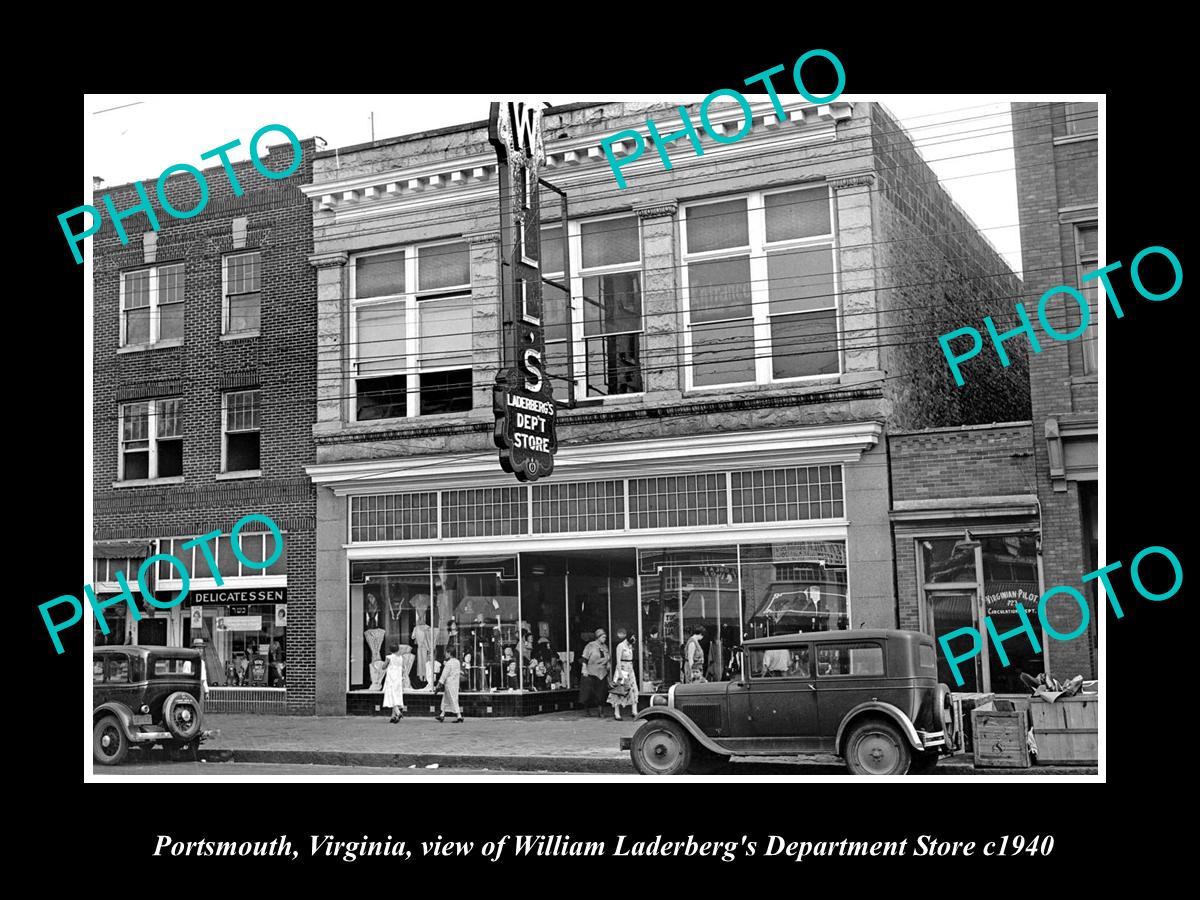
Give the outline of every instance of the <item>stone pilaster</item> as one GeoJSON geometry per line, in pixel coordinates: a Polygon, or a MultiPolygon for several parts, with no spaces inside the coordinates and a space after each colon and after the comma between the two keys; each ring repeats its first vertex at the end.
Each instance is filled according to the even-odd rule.
{"type": "Polygon", "coordinates": [[[641,222],[643,275],[642,294],[644,334],[642,352],[644,386],[647,393],[681,395],[680,364],[682,349],[681,335],[683,327],[680,300],[680,285],[676,247],[676,223],[677,203],[673,201],[661,201],[633,207],[641,222]]]}
{"type": "Polygon", "coordinates": [[[309,256],[309,263],[317,269],[317,324],[316,393],[317,401],[315,432],[338,430],[348,418],[348,402],[344,398],[353,393],[349,370],[347,281],[345,267],[348,261],[348,253],[340,251],[309,256]]]}
{"type": "Polygon", "coordinates": [[[845,373],[877,371],[881,365],[878,346],[880,333],[876,289],[876,260],[872,211],[872,190],[875,180],[874,173],[864,172],[831,179],[837,213],[838,266],[839,272],[845,373]]]}
{"type": "Polygon", "coordinates": [[[473,401],[470,418],[490,418],[492,414],[492,385],[499,370],[501,357],[501,297],[500,234],[495,229],[464,234],[470,250],[472,305],[473,401]]]}

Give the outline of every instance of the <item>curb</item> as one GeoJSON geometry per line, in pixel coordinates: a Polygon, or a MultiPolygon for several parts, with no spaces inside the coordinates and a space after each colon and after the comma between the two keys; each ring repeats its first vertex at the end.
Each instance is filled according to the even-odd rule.
{"type": "MultiPolygon", "coordinates": [[[[551,772],[630,775],[636,775],[628,758],[602,758],[575,756],[545,756],[410,754],[358,751],[220,749],[199,751],[198,758],[211,763],[231,762],[244,763],[399,768],[437,766],[442,769],[464,768],[496,770],[510,772],[551,772]]],[[[1099,769],[1093,767],[1065,766],[1042,766],[1025,769],[978,769],[968,763],[939,764],[937,774],[978,776],[999,775],[1051,776],[1058,775],[1096,775],[1099,769]]],[[[815,768],[812,764],[780,762],[765,763],[758,759],[736,763],[740,774],[779,774],[783,765],[801,770],[815,768]]],[[[818,768],[829,769],[830,765],[822,764],[818,768]]],[[[847,774],[839,763],[840,774],[847,774]]],[[[822,771],[814,774],[835,774],[822,771]]]]}

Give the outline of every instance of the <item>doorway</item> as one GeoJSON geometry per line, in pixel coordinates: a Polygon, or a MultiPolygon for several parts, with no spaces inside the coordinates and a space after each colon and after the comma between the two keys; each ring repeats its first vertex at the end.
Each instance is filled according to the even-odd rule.
{"type": "MultiPolygon", "coordinates": [[[[961,628],[977,629],[977,613],[978,597],[975,591],[926,589],[927,617],[927,631],[937,643],[940,637],[961,628]]],[[[958,686],[952,669],[939,642],[936,654],[937,660],[938,682],[947,684],[955,692],[980,692],[985,690],[981,685],[986,646],[973,659],[959,663],[958,670],[964,684],[958,686]]],[[[959,638],[951,650],[961,652],[960,644],[966,638],[959,638]]]]}

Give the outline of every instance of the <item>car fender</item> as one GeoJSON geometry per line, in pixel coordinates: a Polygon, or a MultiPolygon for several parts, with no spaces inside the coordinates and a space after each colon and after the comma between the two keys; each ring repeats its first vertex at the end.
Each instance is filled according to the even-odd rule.
{"type": "Polygon", "coordinates": [[[699,728],[692,719],[683,713],[671,707],[656,706],[658,707],[649,707],[636,715],[634,719],[647,721],[658,718],[663,718],[673,720],[682,726],[698,744],[713,753],[723,756],[730,756],[730,751],[716,743],[699,728]]]}
{"type": "Polygon", "coordinates": [[[133,711],[126,705],[118,701],[109,701],[95,708],[93,712],[93,725],[105,714],[111,714],[116,717],[127,739],[131,741],[135,740],[135,729],[133,725],[133,711]]]}
{"type": "Polygon", "coordinates": [[[923,745],[912,722],[900,709],[892,704],[880,701],[867,701],[852,708],[843,718],[836,734],[835,746],[841,754],[843,736],[850,724],[864,713],[869,712],[881,713],[894,721],[900,727],[914,749],[921,750],[923,745]]]}

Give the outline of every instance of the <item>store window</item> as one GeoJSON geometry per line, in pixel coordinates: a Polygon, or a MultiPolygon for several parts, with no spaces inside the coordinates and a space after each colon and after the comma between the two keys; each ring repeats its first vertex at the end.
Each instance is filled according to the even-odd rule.
{"type": "MultiPolygon", "coordinates": [[[[1037,613],[1039,586],[1037,571],[1037,537],[1031,533],[975,536],[968,532],[956,537],[930,538],[918,542],[924,576],[922,596],[925,631],[936,639],[963,627],[984,631],[984,616],[989,616],[1000,635],[1022,625],[1016,607],[1021,606],[1035,629],[1039,629],[1037,613]]],[[[1016,637],[1003,644],[1011,664],[1005,668],[992,646],[985,644],[978,656],[958,668],[965,684],[958,686],[944,654],[937,653],[938,680],[967,692],[1027,693],[1019,677],[1022,672],[1034,677],[1044,671],[1044,659],[1025,637],[1016,637]]]]}
{"type": "Polygon", "coordinates": [[[182,340],[184,332],[184,294],[185,264],[179,263],[123,273],[120,284],[121,319],[120,324],[120,347],[149,346],[162,342],[182,340]]]}
{"type": "Polygon", "coordinates": [[[830,191],[823,187],[777,192],[757,192],[731,200],[686,204],[683,208],[685,327],[685,359],[688,388],[763,383],[838,374],[839,366],[836,266],[830,191]]]}
{"type": "Polygon", "coordinates": [[[253,336],[259,334],[261,315],[261,254],[257,251],[224,257],[223,326],[222,333],[228,335],[253,336]]]}
{"type": "Polygon", "coordinates": [[[200,637],[205,641],[206,676],[210,686],[276,688],[286,688],[287,656],[286,604],[269,603],[193,605],[189,612],[188,644],[200,637]]]}
{"type": "Polygon", "coordinates": [[[742,588],[745,599],[745,621],[747,637],[761,637],[784,634],[846,630],[849,626],[846,550],[844,541],[799,541],[786,543],[740,545],[742,588]]]}
{"type": "Polygon", "coordinates": [[[578,396],[606,396],[644,392],[642,359],[644,326],[639,222],[636,216],[628,215],[569,223],[566,237],[560,224],[542,229],[543,266],[546,278],[562,282],[565,262],[569,257],[572,275],[571,296],[553,285],[543,285],[547,373],[551,375],[557,398],[566,399],[568,381],[575,380],[578,396]],[[575,329],[567,328],[567,311],[570,304],[575,329]],[[574,357],[574,371],[569,371],[568,348],[574,357]]]}
{"type": "Polygon", "coordinates": [[[363,421],[465,411],[472,407],[472,314],[469,248],[465,242],[460,241],[355,255],[351,269],[351,315],[356,421],[363,421]]]}
{"type": "Polygon", "coordinates": [[[260,422],[260,404],[261,390],[251,390],[225,393],[223,400],[223,472],[240,472],[247,473],[259,471],[261,467],[260,454],[261,427],[260,422]]]}
{"type": "Polygon", "coordinates": [[[1083,225],[1077,225],[1075,231],[1077,259],[1077,266],[1080,288],[1087,301],[1091,316],[1089,325],[1084,335],[1081,343],[1083,354],[1083,369],[1086,374],[1094,374],[1098,372],[1098,340],[1099,320],[1103,314],[1103,309],[1099,303],[1099,278],[1083,282],[1083,274],[1095,271],[1099,267],[1098,258],[1098,229],[1095,223],[1083,225]]]}
{"type": "Polygon", "coordinates": [[[121,404],[119,408],[119,432],[121,436],[119,456],[119,480],[130,481],[183,476],[183,439],[182,400],[175,398],[121,404]]]}

